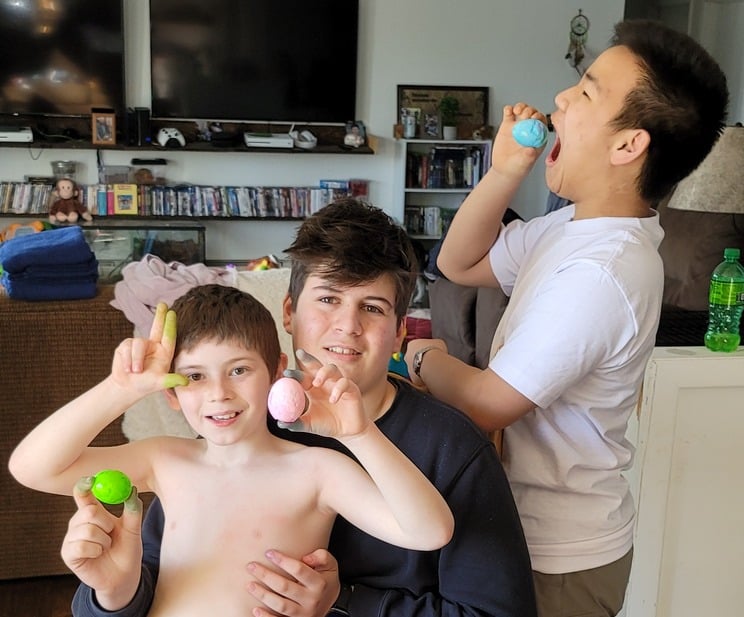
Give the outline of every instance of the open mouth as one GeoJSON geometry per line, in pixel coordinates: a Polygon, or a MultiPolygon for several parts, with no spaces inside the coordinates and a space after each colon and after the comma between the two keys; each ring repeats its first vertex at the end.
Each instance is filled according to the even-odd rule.
{"type": "Polygon", "coordinates": [[[557,134],[552,148],[546,159],[547,164],[552,164],[556,162],[559,156],[561,149],[561,144],[560,139],[557,134]]]}
{"type": "Polygon", "coordinates": [[[229,423],[236,419],[242,412],[238,411],[233,411],[231,412],[226,412],[218,414],[207,416],[207,419],[218,424],[224,424],[229,423]]]}
{"type": "Polygon", "coordinates": [[[325,349],[330,353],[347,356],[355,356],[360,354],[356,350],[344,347],[331,346],[333,347],[326,347],[325,349]]]}

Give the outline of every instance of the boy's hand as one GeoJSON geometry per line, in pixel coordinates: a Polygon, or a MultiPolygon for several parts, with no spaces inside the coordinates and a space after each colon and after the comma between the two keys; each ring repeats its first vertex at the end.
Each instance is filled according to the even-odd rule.
{"type": "Polygon", "coordinates": [[[274,571],[257,562],[249,563],[248,570],[257,580],[247,585],[247,591],[275,613],[262,608],[253,609],[253,617],[269,617],[277,613],[293,617],[316,617],[320,615],[326,615],[338,597],[340,586],[337,561],[326,549],[319,549],[299,560],[275,550],[267,551],[266,556],[281,572],[274,571]]]}
{"type": "Polygon", "coordinates": [[[505,174],[521,178],[529,172],[545,148],[535,148],[522,146],[513,138],[512,129],[518,121],[531,118],[538,119],[547,124],[547,117],[535,108],[522,102],[504,107],[502,120],[495,138],[492,151],[492,167],[505,174]]]}
{"type": "Polygon", "coordinates": [[[303,431],[336,438],[349,437],[362,433],[369,424],[369,420],[364,412],[360,391],[356,384],[343,376],[338,368],[332,364],[323,365],[317,358],[300,349],[295,352],[301,370],[285,371],[285,375],[298,379],[305,389],[309,400],[308,410],[294,423],[277,422],[279,427],[294,431],[303,431]]]}
{"type": "Polygon", "coordinates": [[[64,562],[80,580],[96,591],[96,599],[103,608],[110,611],[117,610],[127,605],[134,596],[139,582],[143,552],[141,537],[142,505],[135,488],[125,504],[122,516],[118,517],[106,510],[91,493],[92,477],[79,480],[72,493],[79,510],[71,518],[61,549],[61,555],[64,562]]]}
{"type": "Polygon", "coordinates": [[[112,366],[112,376],[116,383],[124,387],[133,389],[141,393],[146,394],[179,385],[188,385],[188,380],[183,376],[169,372],[174,355],[176,336],[176,316],[173,311],[169,311],[163,302],[157,306],[149,338],[131,338],[124,341],[117,347],[112,366]]]}

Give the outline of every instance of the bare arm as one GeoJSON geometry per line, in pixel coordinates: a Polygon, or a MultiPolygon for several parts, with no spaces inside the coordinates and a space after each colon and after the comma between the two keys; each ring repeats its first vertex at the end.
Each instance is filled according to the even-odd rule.
{"type": "Polygon", "coordinates": [[[482,429],[488,431],[504,428],[535,408],[535,404],[512,387],[489,368],[481,369],[471,366],[448,354],[443,343],[439,345],[437,340],[416,339],[409,342],[406,353],[406,360],[414,383],[425,385],[433,396],[465,412],[482,429]],[[420,378],[416,377],[412,370],[412,360],[417,351],[433,345],[436,347],[424,355],[420,369],[420,378]]]}
{"type": "Polygon", "coordinates": [[[364,469],[343,455],[329,450],[319,450],[316,454],[324,469],[320,502],[371,535],[401,547],[419,550],[435,550],[446,544],[452,536],[454,525],[452,514],[443,497],[414,464],[384,436],[364,412],[360,393],[356,384],[344,377],[333,364],[319,367],[318,360],[298,349],[297,356],[306,370],[313,374],[309,409],[296,423],[278,425],[295,430],[304,430],[336,438],[352,452],[364,469]]]}
{"type": "Polygon", "coordinates": [[[71,494],[71,489],[80,477],[90,475],[109,465],[111,461],[125,457],[131,464],[129,469],[122,469],[141,490],[150,490],[148,469],[144,460],[133,451],[146,447],[139,444],[128,444],[106,448],[94,448],[88,446],[100,432],[140,398],[178,381],[183,384],[185,378],[168,374],[175,343],[175,315],[170,313],[166,323],[166,305],[160,305],[149,339],[126,339],[116,350],[111,374],[101,382],[52,414],[31,431],[14,450],[9,461],[10,471],[19,482],[33,489],[58,494],[71,494]]]}
{"type": "Polygon", "coordinates": [[[513,126],[519,120],[533,117],[545,120],[544,116],[533,108],[521,103],[504,108],[502,121],[493,146],[491,167],[458,209],[445,238],[436,264],[449,279],[462,285],[495,287],[496,283],[488,259],[488,252],[498,237],[504,214],[520,185],[534,165],[542,150],[520,146],[513,138],[511,132],[513,126]]]}

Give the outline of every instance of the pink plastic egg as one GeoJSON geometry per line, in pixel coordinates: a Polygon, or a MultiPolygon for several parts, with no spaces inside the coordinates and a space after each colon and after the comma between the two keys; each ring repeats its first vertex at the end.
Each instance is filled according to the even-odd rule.
{"type": "Polygon", "coordinates": [[[294,379],[287,377],[282,377],[273,384],[268,395],[268,408],[271,415],[276,419],[280,421],[290,423],[296,421],[302,414],[305,410],[307,400],[304,390],[299,382],[294,379]]]}

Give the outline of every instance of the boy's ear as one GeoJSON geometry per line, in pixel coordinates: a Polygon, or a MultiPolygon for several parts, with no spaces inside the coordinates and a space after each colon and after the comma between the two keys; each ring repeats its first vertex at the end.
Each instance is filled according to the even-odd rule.
{"type": "Polygon", "coordinates": [[[281,352],[276,374],[274,377],[274,381],[282,377],[284,372],[288,366],[288,359],[287,355],[283,352],[281,352]]]}
{"type": "Polygon", "coordinates": [[[402,351],[402,348],[404,340],[407,335],[406,321],[404,317],[401,321],[396,333],[395,346],[393,353],[402,351]]]}
{"type": "Polygon", "coordinates": [[[165,397],[166,401],[170,408],[176,411],[181,411],[181,407],[177,397],[173,388],[169,388],[162,391],[165,397]]]}
{"type": "Polygon", "coordinates": [[[289,293],[284,298],[282,305],[282,320],[283,326],[286,332],[291,335],[292,334],[292,330],[291,326],[292,322],[292,303],[289,293]]]}
{"type": "Polygon", "coordinates": [[[625,165],[633,162],[646,153],[650,144],[650,134],[644,129],[628,129],[619,132],[615,146],[611,154],[611,163],[614,165],[625,165]]]}

